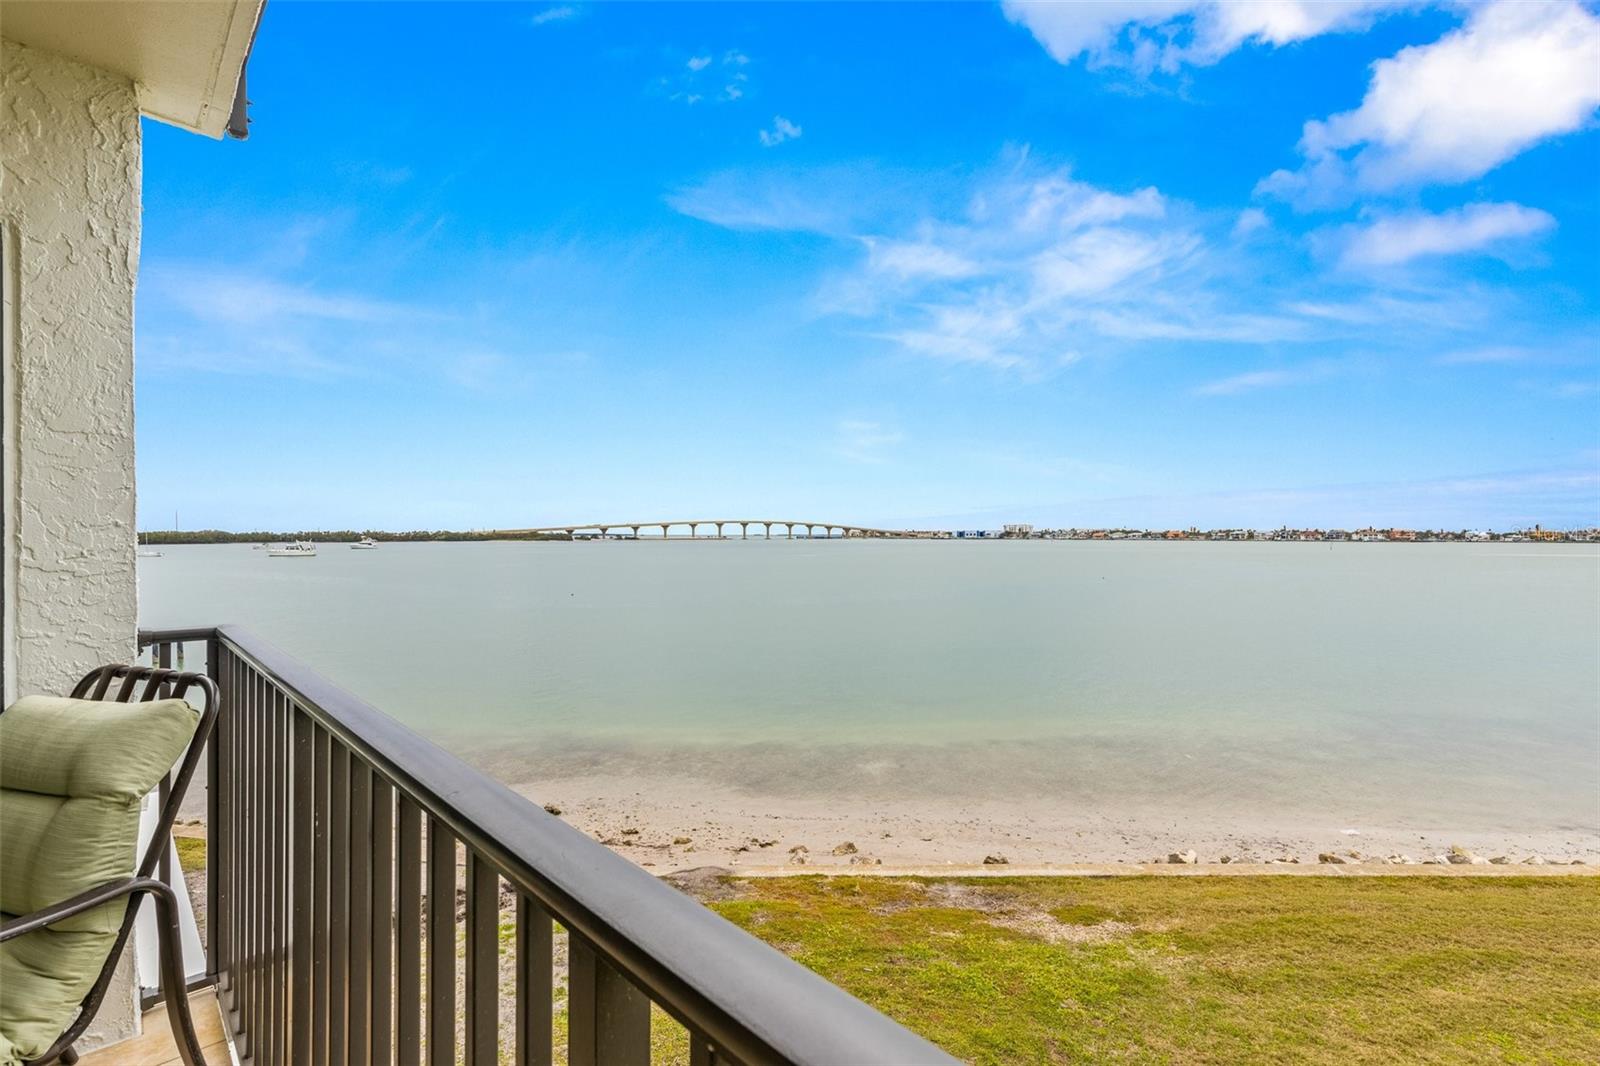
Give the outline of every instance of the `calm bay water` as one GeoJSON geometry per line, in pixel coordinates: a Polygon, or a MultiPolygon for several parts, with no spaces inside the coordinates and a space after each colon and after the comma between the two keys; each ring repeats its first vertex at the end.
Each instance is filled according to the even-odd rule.
{"type": "Polygon", "coordinates": [[[170,547],[140,563],[141,626],[241,623],[421,732],[504,773],[671,767],[774,792],[969,795],[976,799],[1106,797],[1139,809],[1327,808],[1384,820],[1456,820],[1510,830],[1600,829],[1600,549],[1590,545],[1403,545],[701,541],[620,543],[387,544],[372,552],[325,544],[315,560],[270,558],[246,545],[170,547]]]}

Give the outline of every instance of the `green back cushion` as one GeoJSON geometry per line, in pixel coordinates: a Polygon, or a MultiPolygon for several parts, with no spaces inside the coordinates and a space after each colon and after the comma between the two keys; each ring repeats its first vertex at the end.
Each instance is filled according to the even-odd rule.
{"type": "MultiPolygon", "coordinates": [[[[134,871],[140,803],[181,756],[194,733],[199,715],[185,700],[169,700],[128,704],[30,695],[0,713],[0,911],[9,916],[28,914],[107,882],[128,877],[134,871]]],[[[66,1025],[110,952],[127,905],[118,901],[0,945],[0,1031],[25,1057],[41,1053],[66,1025]]]]}

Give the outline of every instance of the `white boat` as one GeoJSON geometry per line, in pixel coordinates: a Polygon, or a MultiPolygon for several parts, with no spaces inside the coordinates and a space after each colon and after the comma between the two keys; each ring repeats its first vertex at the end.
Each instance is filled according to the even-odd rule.
{"type": "Polygon", "coordinates": [[[374,549],[379,545],[371,536],[366,536],[357,541],[349,545],[353,549],[374,549]]]}
{"type": "Polygon", "coordinates": [[[268,549],[268,555],[274,557],[315,557],[317,553],[316,547],[308,541],[295,541],[278,547],[272,547],[268,549]]]}
{"type": "Polygon", "coordinates": [[[162,552],[155,550],[140,549],[136,553],[137,557],[142,558],[158,558],[162,557],[162,552]]]}

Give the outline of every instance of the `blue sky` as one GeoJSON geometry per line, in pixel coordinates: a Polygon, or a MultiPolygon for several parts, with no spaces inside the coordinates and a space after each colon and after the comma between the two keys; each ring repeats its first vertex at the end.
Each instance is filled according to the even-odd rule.
{"type": "Polygon", "coordinates": [[[303,528],[492,528],[596,520],[745,516],[906,525],[1254,525],[1574,526],[1600,522],[1600,15],[1581,3],[1138,3],[1092,5],[934,4],[268,5],[250,67],[252,138],[222,145],[147,121],[136,344],[140,527],[303,528]]]}

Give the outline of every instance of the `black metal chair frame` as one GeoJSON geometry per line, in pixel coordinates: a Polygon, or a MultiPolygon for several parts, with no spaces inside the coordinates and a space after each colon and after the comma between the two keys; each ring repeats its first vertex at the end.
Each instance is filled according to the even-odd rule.
{"type": "Polygon", "coordinates": [[[11,940],[126,896],[129,901],[118,935],[95,983],[83,999],[77,1016],[41,1057],[29,1061],[28,1066],[37,1066],[58,1061],[70,1066],[79,1059],[72,1046],[97,1013],[135,923],[139,898],[149,894],[156,904],[162,990],[172,1031],[185,1066],[206,1066],[188,1007],[188,991],[184,969],[177,894],[157,872],[159,866],[165,876],[171,845],[170,832],[183,797],[211,737],[220,708],[220,696],[216,683],[205,675],[156,667],[107,665],[90,672],[73,688],[72,697],[125,703],[184,697],[192,686],[206,695],[197,728],[175,776],[164,780],[160,798],[161,806],[155,830],[132,876],[109,882],[30,914],[17,917],[0,925],[0,942],[11,940]],[[122,681],[114,695],[107,695],[118,678],[122,681]]]}

